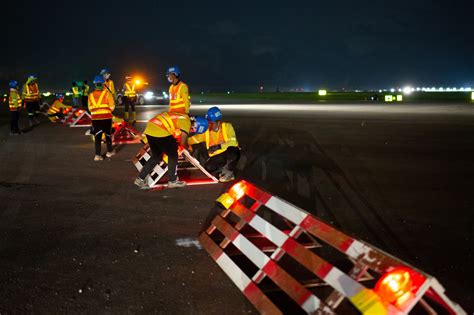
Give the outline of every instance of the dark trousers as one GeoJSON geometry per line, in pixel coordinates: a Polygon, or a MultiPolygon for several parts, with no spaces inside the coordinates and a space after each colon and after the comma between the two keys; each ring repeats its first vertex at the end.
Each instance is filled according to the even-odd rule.
{"type": "Polygon", "coordinates": [[[86,108],[86,111],[90,113],[88,107],[88,96],[82,96],[82,106],[85,110],[86,108]]]}
{"type": "Polygon", "coordinates": [[[225,167],[229,170],[233,172],[235,171],[238,162],[240,158],[240,149],[237,147],[228,147],[227,150],[217,155],[210,157],[208,161],[204,165],[207,170],[212,173],[221,169],[225,167]]]}
{"type": "Polygon", "coordinates": [[[107,147],[107,152],[111,152],[112,150],[112,142],[111,135],[112,123],[112,119],[106,119],[102,120],[93,120],[92,123],[92,127],[95,140],[95,152],[96,156],[101,154],[101,149],[102,137],[103,133],[105,136],[105,140],[107,147]]]}
{"type": "Polygon", "coordinates": [[[168,175],[169,181],[175,181],[177,178],[178,150],[178,144],[175,138],[171,136],[160,138],[147,135],[147,139],[151,150],[151,157],[144,166],[139,175],[139,178],[145,179],[148,174],[150,174],[153,169],[162,159],[163,152],[168,156],[168,175]]]}
{"type": "Polygon", "coordinates": [[[131,97],[123,96],[122,98],[125,108],[125,112],[128,113],[129,111],[130,106],[133,113],[134,112],[135,112],[136,97],[131,97]]]}
{"type": "Polygon", "coordinates": [[[11,126],[10,131],[13,133],[18,133],[20,132],[19,125],[20,112],[18,111],[11,111],[11,126]]]}
{"type": "Polygon", "coordinates": [[[39,100],[37,101],[25,101],[26,108],[28,113],[28,117],[32,120],[34,118],[39,116],[40,108],[40,104],[39,100]]]}

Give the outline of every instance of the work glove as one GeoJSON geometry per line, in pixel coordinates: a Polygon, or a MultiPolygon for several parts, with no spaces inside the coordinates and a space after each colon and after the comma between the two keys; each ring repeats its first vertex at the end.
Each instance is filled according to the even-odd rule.
{"type": "Polygon", "coordinates": [[[216,151],[221,149],[221,145],[219,144],[220,145],[216,145],[209,147],[208,152],[211,154],[215,152],[216,151]]]}

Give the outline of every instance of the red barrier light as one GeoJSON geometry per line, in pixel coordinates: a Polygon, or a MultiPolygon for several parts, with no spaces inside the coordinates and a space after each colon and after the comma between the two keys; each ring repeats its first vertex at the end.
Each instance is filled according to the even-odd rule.
{"type": "Polygon", "coordinates": [[[410,274],[410,270],[406,268],[397,268],[383,275],[377,283],[375,287],[375,291],[380,297],[384,301],[398,306],[402,306],[406,302],[413,296],[412,290],[414,289],[413,282],[410,274]]]}
{"type": "Polygon", "coordinates": [[[240,181],[232,186],[229,190],[228,193],[235,201],[240,200],[245,194],[247,187],[244,181],[240,181]]]}

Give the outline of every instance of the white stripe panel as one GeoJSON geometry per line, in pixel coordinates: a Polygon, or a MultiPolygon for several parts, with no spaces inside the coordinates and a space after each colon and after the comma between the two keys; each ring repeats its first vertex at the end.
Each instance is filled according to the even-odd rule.
{"type": "Polygon", "coordinates": [[[281,247],[288,238],[288,236],[284,233],[257,215],[256,214],[249,224],[252,227],[262,234],[271,241],[279,247],[281,247]]]}
{"type": "Polygon", "coordinates": [[[323,280],[333,287],[333,288],[346,297],[349,298],[353,296],[365,288],[356,281],[348,276],[348,275],[342,272],[338,269],[333,267],[323,280]]]}
{"type": "Polygon", "coordinates": [[[272,196],[267,202],[265,206],[269,208],[275,212],[286,218],[295,224],[298,225],[306,218],[308,214],[294,206],[276,197],[272,196]]]}
{"type": "Polygon", "coordinates": [[[247,239],[243,236],[240,233],[232,243],[256,265],[261,270],[270,260],[270,258],[247,239]]]}
{"type": "Polygon", "coordinates": [[[301,305],[302,309],[308,313],[312,313],[319,309],[320,305],[321,304],[319,299],[313,295],[310,295],[308,299],[301,305]]]}
{"type": "Polygon", "coordinates": [[[367,246],[360,242],[356,240],[354,240],[347,250],[345,252],[348,256],[355,259],[359,259],[361,256],[362,255],[366,255],[369,250],[370,252],[370,248],[367,247],[367,246]]]}
{"type": "Polygon", "coordinates": [[[242,291],[244,291],[251,281],[242,270],[224,253],[215,261],[231,279],[238,288],[242,291]]]}

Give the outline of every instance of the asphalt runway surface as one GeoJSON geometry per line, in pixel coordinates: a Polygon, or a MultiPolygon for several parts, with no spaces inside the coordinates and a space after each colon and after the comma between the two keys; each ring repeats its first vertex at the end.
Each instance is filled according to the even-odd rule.
{"type": "MultiPolygon", "coordinates": [[[[255,312],[252,306],[219,268],[196,243],[197,234],[211,214],[214,201],[226,188],[223,184],[187,187],[183,189],[143,192],[132,184],[137,172],[130,160],[140,148],[139,144],[121,146],[114,158],[101,162],[93,162],[93,143],[84,134],[86,128],[69,128],[44,121],[32,130],[18,137],[8,137],[8,114],[3,108],[0,114],[0,285],[0,313],[145,313],[234,314],[255,312]]],[[[337,227],[394,255],[435,276],[445,287],[448,295],[470,313],[474,310],[473,251],[474,108],[469,104],[403,104],[241,105],[222,105],[224,119],[233,123],[243,152],[237,177],[248,180],[331,223],[337,227]]],[[[139,121],[145,121],[166,107],[145,106],[137,108],[139,121]]],[[[200,104],[192,106],[192,112],[202,115],[209,106],[200,104]]],[[[136,129],[143,130],[145,122],[139,122],[136,129]]],[[[26,124],[26,112],[21,123],[26,124]]]]}

